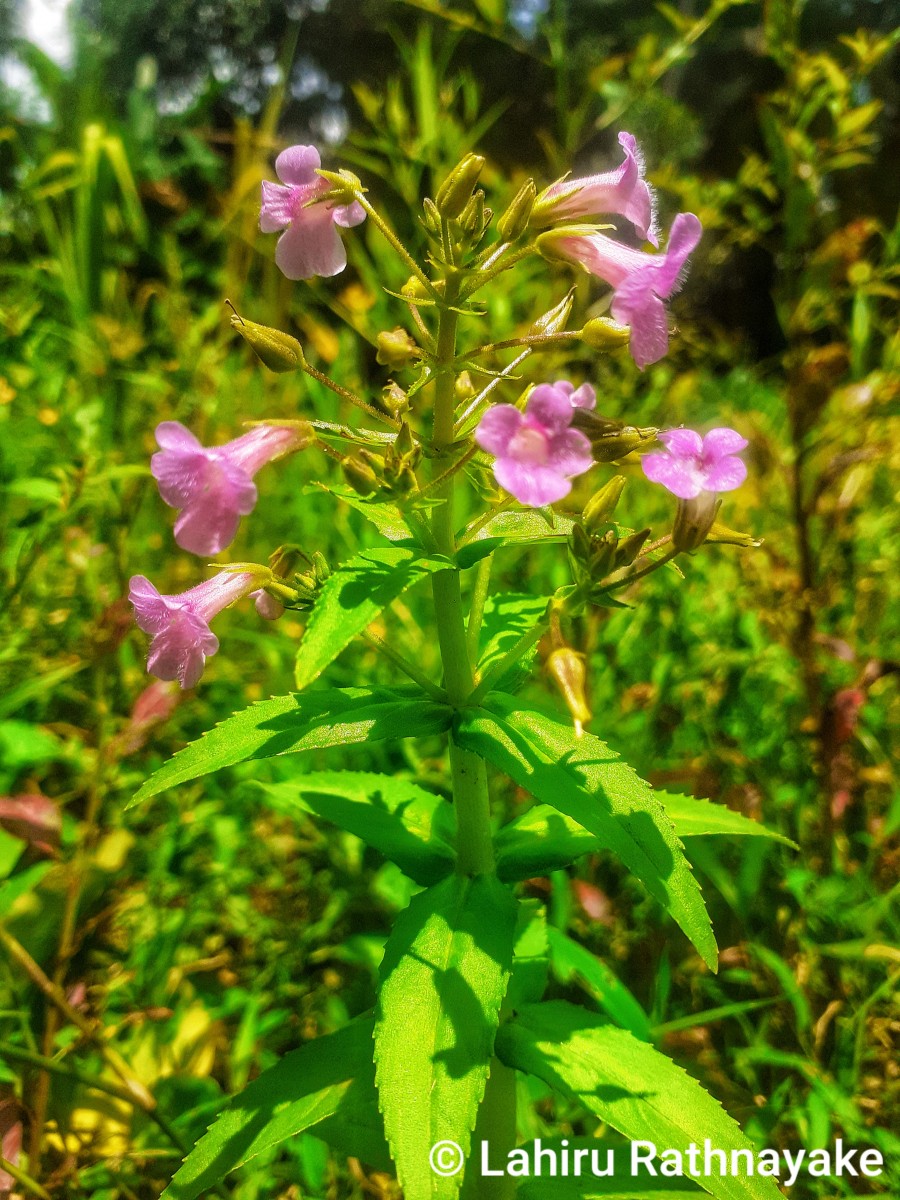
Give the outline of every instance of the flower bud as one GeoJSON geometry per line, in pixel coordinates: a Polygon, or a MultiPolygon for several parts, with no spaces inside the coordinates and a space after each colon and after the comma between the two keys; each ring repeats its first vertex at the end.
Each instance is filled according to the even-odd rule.
{"type": "Polygon", "coordinates": [[[294,337],[281,331],[244,319],[236,313],[231,318],[231,325],[247,342],[261,361],[271,370],[279,373],[291,371],[301,368],[305,361],[301,344],[294,337]]]}
{"type": "Polygon", "coordinates": [[[315,551],[312,557],[312,564],[314,576],[317,582],[320,586],[326,582],[332,573],[324,556],[320,551],[315,551]]]}
{"type": "Polygon", "coordinates": [[[567,646],[562,646],[551,653],[547,661],[547,668],[558,688],[568,708],[573,720],[576,736],[581,737],[584,731],[584,724],[592,719],[592,713],[586,701],[586,670],[584,656],[567,646]]]}
{"type": "Polygon", "coordinates": [[[711,544],[724,544],[738,546],[744,548],[757,548],[762,544],[762,540],[751,535],[734,530],[718,522],[714,522],[707,536],[706,541],[711,544]]]}
{"type": "Polygon", "coordinates": [[[401,295],[412,301],[429,299],[429,293],[422,281],[413,274],[401,288],[401,295]]]}
{"type": "Polygon", "coordinates": [[[440,237],[441,225],[441,215],[433,201],[429,198],[425,198],[423,202],[424,216],[422,219],[422,223],[427,232],[438,238],[440,237]]]}
{"type": "Polygon", "coordinates": [[[486,209],[484,204],[485,194],[482,189],[478,189],[471,197],[459,218],[460,224],[465,231],[471,234],[482,233],[486,225],[485,214],[489,221],[491,214],[491,209],[486,209]]]}
{"type": "Polygon", "coordinates": [[[526,231],[536,196],[536,189],[534,180],[529,178],[520,188],[508,207],[500,216],[497,227],[502,240],[511,242],[516,240],[526,231]]]}
{"type": "Polygon", "coordinates": [[[392,417],[399,418],[409,410],[409,399],[406,391],[392,380],[382,390],[380,401],[380,407],[392,417]]]}
{"type": "Polygon", "coordinates": [[[395,454],[401,458],[405,458],[417,449],[411,428],[408,422],[404,421],[401,425],[400,429],[394,440],[392,448],[395,454]]]}
{"type": "Polygon", "coordinates": [[[270,555],[269,564],[274,577],[281,579],[287,579],[295,570],[300,561],[309,561],[299,545],[289,543],[279,547],[270,555]]]}
{"type": "Polygon", "coordinates": [[[395,369],[401,369],[420,356],[420,350],[418,346],[406,330],[398,326],[392,330],[379,332],[376,339],[377,352],[376,359],[379,364],[395,369]]]}
{"type": "Polygon", "coordinates": [[[369,496],[379,489],[379,482],[375,473],[367,463],[357,456],[346,456],[341,463],[341,467],[344,477],[351,488],[361,496],[369,496]]]}
{"type": "Polygon", "coordinates": [[[443,219],[454,219],[460,216],[468,204],[485,163],[483,156],[468,154],[453,168],[440,187],[435,198],[435,207],[443,219]]]}
{"type": "Polygon", "coordinates": [[[672,541],[675,548],[682,552],[689,552],[696,549],[705,542],[712,528],[720,504],[715,493],[703,490],[696,498],[679,500],[672,535],[672,541]]]}
{"type": "Polygon", "coordinates": [[[457,378],[454,385],[454,393],[455,397],[458,402],[463,402],[470,399],[476,395],[476,389],[468,371],[463,371],[457,378]]]}
{"type": "Polygon", "coordinates": [[[650,534],[652,530],[648,527],[642,530],[634,532],[619,541],[614,556],[613,565],[616,569],[633,563],[650,534]]]}
{"type": "Polygon", "coordinates": [[[620,422],[605,417],[594,411],[576,408],[571,425],[585,434],[590,439],[594,460],[599,463],[618,461],[634,451],[648,450],[656,441],[658,430],[651,427],[641,428],[624,425],[620,422]]]}
{"type": "Polygon", "coordinates": [[[529,330],[529,335],[533,336],[557,333],[564,329],[572,310],[576,288],[572,288],[560,302],[536,320],[529,330]]]}
{"type": "Polygon", "coordinates": [[[581,331],[581,340],[592,349],[607,351],[628,345],[631,334],[630,328],[619,324],[608,317],[599,317],[588,321],[581,331]]]}
{"type": "Polygon", "coordinates": [[[598,532],[603,525],[607,523],[614,512],[626,484],[625,476],[616,475],[590,499],[582,514],[582,523],[589,534],[598,532]]]}

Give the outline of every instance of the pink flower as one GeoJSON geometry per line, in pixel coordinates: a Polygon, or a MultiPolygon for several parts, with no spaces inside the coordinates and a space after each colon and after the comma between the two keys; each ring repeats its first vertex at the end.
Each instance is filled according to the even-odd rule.
{"type": "Polygon", "coordinates": [[[705,492],[714,494],[735,489],[745,480],[747,473],[746,464],[736,455],[749,444],[740,434],[730,428],[715,428],[704,437],[689,429],[677,429],[661,432],[658,436],[666,447],[666,451],[646,455],[640,460],[644,473],[651,481],[660,483],[679,499],[693,500],[705,492]]]}
{"type": "Polygon", "coordinates": [[[563,180],[552,185],[539,196],[532,211],[532,224],[548,224],[555,221],[583,219],[604,214],[619,214],[631,221],[639,237],[658,246],[655,197],[644,177],[643,159],[635,138],[631,133],[621,132],[618,139],[625,152],[623,163],[613,171],[573,180],[563,180]]]}
{"type": "Polygon", "coordinates": [[[521,503],[533,507],[544,507],[566,496],[571,490],[571,478],[588,470],[592,464],[590,441],[584,434],[570,427],[576,408],[592,409],[596,402],[593,388],[586,383],[577,390],[567,381],[537,386],[529,397],[524,413],[512,405],[495,405],[484,414],[475,434],[478,445],[495,456],[494,473],[496,480],[521,503]]]}
{"type": "Polygon", "coordinates": [[[611,307],[611,315],[619,324],[631,326],[630,351],[640,369],[661,359],[667,351],[669,334],[667,313],[663,301],[675,293],[682,282],[686,261],[700,239],[702,227],[698,218],[689,212],[675,217],[665,253],[652,254],[626,246],[601,233],[562,229],[541,235],[538,243],[552,254],[576,262],[611,285],[614,291],[611,307]]]}
{"type": "Polygon", "coordinates": [[[163,422],[156,427],[156,438],[161,450],[151,458],[151,470],[158,483],[160,494],[166,504],[181,511],[175,525],[175,539],[182,548],[202,556],[217,554],[234,540],[241,516],[250,514],[257,502],[257,490],[252,478],[267,463],[306,444],[307,439],[300,425],[256,425],[247,433],[221,446],[205,447],[179,422],[163,422]]]}
{"type": "Polygon", "coordinates": [[[358,202],[337,206],[313,202],[330,190],[332,184],[316,173],[321,164],[319,153],[314,146],[297,145],[284,150],[276,159],[275,169],[281,184],[263,181],[260,228],[265,234],[285,230],[276,246],[275,262],[287,278],[294,280],[334,276],[344,269],[347,262],[345,249],[335,226],[349,228],[364,222],[366,214],[358,202]]]}
{"type": "Polygon", "coordinates": [[[206,659],[217,652],[220,644],[210,628],[210,621],[222,610],[259,587],[268,574],[262,567],[249,570],[226,570],[182,593],[169,596],[161,595],[147,578],[135,575],[130,581],[129,599],[134,608],[136,622],[143,631],[152,635],[147,665],[148,672],[163,680],[177,680],[183,689],[194,687],[202,676],[206,659]]]}

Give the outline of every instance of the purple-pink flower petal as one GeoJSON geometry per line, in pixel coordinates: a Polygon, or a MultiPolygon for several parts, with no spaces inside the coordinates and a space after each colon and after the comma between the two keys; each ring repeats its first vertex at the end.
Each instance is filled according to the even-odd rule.
{"type": "Polygon", "coordinates": [[[496,405],[483,416],[475,435],[479,445],[495,456],[494,473],[498,483],[513,495],[520,503],[541,508],[562,498],[571,491],[571,478],[589,469],[592,464],[590,440],[582,433],[569,427],[576,407],[593,407],[595,396],[589,384],[576,390],[568,380],[556,383],[538,385],[530,395],[524,413],[510,405],[496,405]]]}
{"type": "Polygon", "coordinates": [[[541,384],[530,393],[526,408],[526,417],[529,421],[537,422],[548,435],[556,434],[569,427],[573,413],[573,405],[570,396],[554,385],[541,384]]]}
{"type": "MultiPolygon", "coordinates": [[[[708,461],[727,455],[737,454],[748,446],[748,441],[736,431],[726,427],[711,429],[702,440],[704,456],[708,461]]],[[[691,432],[689,431],[670,431],[669,438],[672,432],[691,432]]],[[[667,441],[667,445],[671,445],[671,441],[667,441]]]]}
{"type": "Polygon", "coordinates": [[[315,147],[298,145],[284,150],[276,159],[276,172],[283,185],[265,181],[262,185],[260,227],[263,232],[284,231],[276,246],[275,261],[287,278],[294,280],[335,276],[346,267],[346,252],[337,229],[354,227],[365,219],[365,211],[358,202],[334,206],[321,199],[330,189],[329,182],[317,173],[322,161],[315,147]]]}
{"type": "Polygon", "coordinates": [[[320,178],[316,173],[321,166],[321,159],[318,151],[314,146],[304,145],[295,145],[284,150],[276,157],[275,170],[278,177],[285,185],[306,186],[317,182],[320,178]]]}
{"type": "Polygon", "coordinates": [[[700,456],[703,450],[704,440],[701,435],[692,430],[683,428],[678,428],[662,431],[658,436],[658,440],[662,442],[673,456],[700,456]]]}
{"type": "Polygon", "coordinates": [[[735,454],[749,444],[739,433],[727,428],[716,428],[703,438],[693,430],[675,429],[662,432],[659,437],[666,447],[666,452],[645,455],[641,461],[645,476],[652,481],[660,483],[680,499],[691,500],[705,493],[712,494],[732,490],[744,482],[747,475],[746,464],[735,454]]]}
{"type": "Polygon", "coordinates": [[[228,605],[257,588],[260,581],[260,570],[250,571],[225,571],[185,592],[170,596],[162,595],[146,577],[136,576],[130,580],[129,596],[139,628],[152,635],[147,664],[148,672],[163,680],[177,680],[183,689],[195,686],[202,674],[206,659],[217,652],[220,644],[210,628],[210,621],[228,605]]]}
{"type": "Polygon", "coordinates": [[[151,458],[151,470],[158,483],[160,494],[165,503],[181,511],[174,528],[176,541],[185,550],[203,556],[217,554],[233,541],[241,517],[251,513],[258,499],[253,477],[262,466],[303,443],[300,436],[292,426],[260,425],[223,446],[205,448],[182,426],[174,422],[164,422],[157,428],[157,439],[162,449],[151,458]]]}
{"type": "Polygon", "coordinates": [[[513,437],[523,424],[524,416],[515,406],[507,404],[498,404],[488,409],[483,416],[475,432],[475,439],[479,446],[489,453],[496,455],[502,454],[513,437]]]}
{"type": "Polygon", "coordinates": [[[532,507],[543,507],[564,498],[571,490],[571,481],[550,465],[526,464],[511,458],[500,458],[495,462],[494,473],[498,483],[513,495],[520,503],[532,507]]]}

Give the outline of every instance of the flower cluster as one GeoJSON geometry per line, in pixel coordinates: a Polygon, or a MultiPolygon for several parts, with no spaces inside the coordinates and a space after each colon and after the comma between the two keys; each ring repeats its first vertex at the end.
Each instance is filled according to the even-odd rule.
{"type": "MultiPolygon", "coordinates": [[[[501,243],[468,277],[474,292],[481,268],[489,280],[497,269],[487,270],[530,230],[533,241],[516,257],[537,250],[546,258],[574,263],[611,286],[610,319],[594,318],[578,333],[561,332],[573,304],[571,295],[532,331],[535,341],[579,336],[585,345],[606,350],[627,342],[641,370],[666,355],[669,337],[667,302],[676,292],[703,231],[696,215],[682,212],[674,218],[664,250],[660,251],[655,197],[634,135],[620,133],[622,163],[608,172],[555,182],[540,193],[529,179],[498,222],[501,243]],[[650,251],[603,232],[610,227],[572,223],[609,216],[622,217],[650,251]]],[[[645,453],[656,440],[657,429],[641,429],[598,415],[593,386],[560,380],[528,388],[519,403],[487,406],[476,396],[471,412],[481,412],[473,440],[489,456],[497,483],[522,505],[541,509],[568,496],[576,479],[596,464],[641,454],[645,477],[666,487],[679,501],[672,537],[674,552],[693,549],[707,538],[717,510],[719,494],[739,486],[747,472],[738,454],[748,443],[732,429],[714,429],[704,437],[684,428],[658,433],[663,450],[645,453]]],[[[311,444],[316,434],[304,420],[258,422],[242,435],[221,445],[204,446],[186,426],[170,420],[158,425],[151,469],[163,501],[178,512],[173,531],[178,545],[196,555],[215,556],[232,544],[241,520],[257,505],[256,475],[266,464],[311,444]]],[[[415,273],[403,294],[436,303],[447,280],[429,280],[382,221],[352,176],[322,171],[319,153],[313,146],[296,145],[279,154],[274,165],[279,182],[262,182],[260,230],[280,233],[274,260],[289,280],[334,276],[345,268],[348,256],[339,231],[360,224],[368,214],[415,273]]],[[[274,570],[250,564],[236,564],[180,594],[163,596],[143,575],[131,579],[130,597],[139,627],[151,636],[148,670],[160,678],[193,687],[219,645],[210,623],[224,608],[250,595],[261,617],[276,620],[287,604],[310,604],[327,572],[321,565],[293,589],[283,585],[299,547],[274,557],[274,570]]],[[[403,505],[420,489],[416,469],[424,454],[407,421],[411,397],[394,383],[388,390],[401,402],[373,407],[312,368],[295,338],[235,316],[232,323],[272,371],[305,371],[394,428],[392,434],[340,459],[346,476],[361,496],[386,495],[403,505]],[[403,468],[402,488],[393,476],[403,468]]],[[[482,192],[474,190],[485,160],[468,154],[426,206],[426,227],[444,248],[459,237],[456,253],[475,248],[491,220],[482,192]]],[[[630,566],[649,530],[619,542],[615,532],[593,532],[583,556],[591,568],[630,566]]],[[[402,326],[377,336],[377,362],[399,371],[418,363],[428,381],[428,355],[402,326]]],[[[528,338],[500,345],[529,344],[528,338]]]]}

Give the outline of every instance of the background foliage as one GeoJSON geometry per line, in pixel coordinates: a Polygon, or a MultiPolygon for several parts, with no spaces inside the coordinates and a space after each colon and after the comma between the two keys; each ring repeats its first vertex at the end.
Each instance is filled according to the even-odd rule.
{"type": "MultiPolygon", "coordinates": [[[[170,592],[197,582],[196,568],[176,548],[147,467],[157,420],[182,419],[205,441],[225,441],[245,419],[299,413],[348,418],[314,382],[265,375],[231,336],[222,302],[300,336],[312,361],[372,395],[388,382],[370,344],[397,316],[382,288],[402,285],[369,226],[353,237],[346,274],[294,288],[280,277],[256,225],[256,191],[280,145],[302,140],[341,143],[333,158],[357,170],[410,242],[420,243],[410,204],[471,146],[488,154],[487,182],[504,197],[530,172],[544,179],[607,162],[623,126],[643,143],[666,218],[690,208],[708,230],[677,313],[681,334],[668,358],[641,376],[626,357],[541,358],[541,373],[592,379],[603,411],[637,424],[732,424],[752,440],[751,482],[729,502],[728,523],[766,539],[760,551],[698,553],[683,584],[653,576],[634,609],[593,614],[580,633],[592,653],[593,727],[659,787],[711,798],[768,823],[802,848],[713,840],[688,846],[724,949],[716,977],[605,854],[526,886],[588,955],[553,954],[558,996],[584,996],[625,1023],[639,1021],[767,1146],[825,1145],[835,1136],[897,1153],[898,804],[893,756],[898,725],[895,467],[898,376],[896,5],[846,1],[504,4],[504,0],[299,0],[295,5],[85,0],[74,8],[72,60],[61,66],[17,37],[15,4],[0,5],[5,62],[0,127],[0,502],[2,506],[0,695],[0,1045],[4,1158],[23,1140],[31,1174],[52,1196],[157,1196],[180,1160],[172,1138],[193,1141],[228,1095],[287,1050],[369,1008],[386,928],[409,897],[402,878],[348,834],[323,832],[264,786],[297,775],[297,762],[237,769],[123,813],[134,788],[174,749],[248,701],[290,688],[298,625],[290,616],[271,630],[243,611],[224,617],[221,651],[196,694],[185,698],[144,676],[144,646],[123,600],[128,575],[141,570],[170,592]],[[148,1115],[149,1097],[122,1090],[122,1071],[153,1095],[163,1125],[148,1115]]],[[[304,491],[312,466],[263,475],[261,503],[232,556],[261,559],[280,542],[293,539],[340,562],[367,536],[360,518],[304,491]]],[[[390,1177],[330,1161],[321,1142],[307,1135],[234,1176],[235,1196],[392,1194],[390,1177]]],[[[536,263],[491,302],[490,337],[512,336],[561,297],[565,277],[536,263]]],[[[440,790],[441,760],[401,743],[346,753],[354,768],[387,770],[440,790]]],[[[566,580],[564,559],[506,561],[508,590],[543,594],[566,580]]],[[[552,1103],[534,1082],[526,1135],[586,1132],[576,1108],[552,1103]]],[[[666,526],[667,507],[630,469],[629,520],[666,526]]],[[[394,607],[408,652],[431,662],[413,591],[394,607]]],[[[336,686],[379,677],[380,661],[355,648],[330,670],[336,686]]],[[[848,1181],[797,1184],[797,1197],[852,1194],[848,1181]]],[[[578,283],[579,313],[597,309],[597,291],[578,283]]],[[[512,791],[496,799],[511,814],[525,797],[512,791]]],[[[343,765],[316,753],[302,770],[343,765]]]]}

